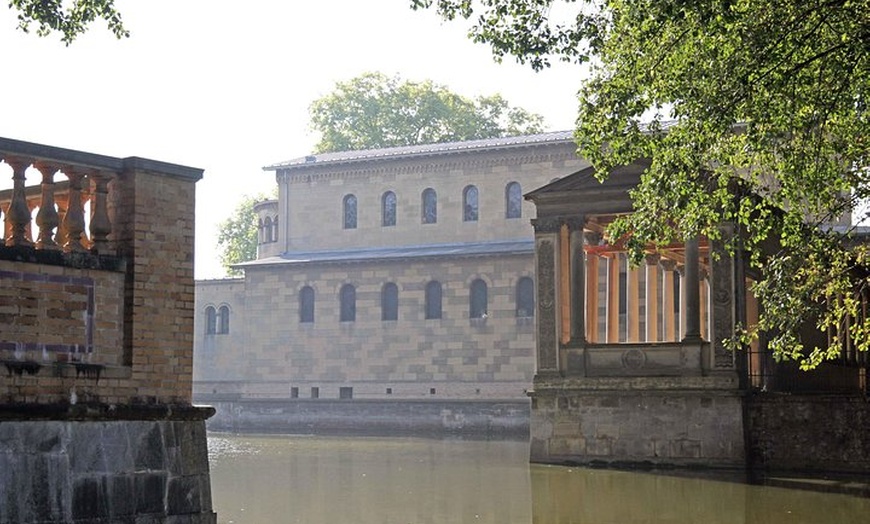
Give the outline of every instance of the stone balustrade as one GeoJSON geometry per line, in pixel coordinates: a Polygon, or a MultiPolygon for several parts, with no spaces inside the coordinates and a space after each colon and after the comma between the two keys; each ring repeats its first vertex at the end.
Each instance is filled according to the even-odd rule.
{"type": "Polygon", "coordinates": [[[114,404],[156,400],[175,403],[189,403],[192,366],[193,242],[195,183],[202,176],[202,170],[135,157],[119,158],[0,138],[0,180],[11,180],[11,189],[0,191],[0,322],[0,402],[52,403],[76,398],[114,404]]]}

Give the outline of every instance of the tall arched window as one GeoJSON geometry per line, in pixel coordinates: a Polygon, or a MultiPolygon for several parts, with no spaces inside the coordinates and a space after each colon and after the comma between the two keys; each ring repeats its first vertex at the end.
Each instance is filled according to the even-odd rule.
{"type": "Polygon", "coordinates": [[[300,290],[299,299],[299,323],[313,323],[315,317],[314,313],[315,309],[315,294],[313,288],[309,286],[305,286],[300,290]]]}
{"type": "Polygon", "coordinates": [[[534,317],[535,309],[534,284],[530,277],[522,277],[517,281],[516,296],[516,317],[523,318],[534,317]]]}
{"type": "Polygon", "coordinates": [[[355,287],[350,284],[344,284],[340,290],[340,321],[345,322],[355,321],[356,305],[356,298],[355,287]]]}
{"type": "Polygon", "coordinates": [[[396,321],[398,318],[398,286],[394,283],[386,283],[383,287],[381,297],[382,321],[396,321]]]}
{"type": "Polygon", "coordinates": [[[437,222],[437,196],[435,190],[431,188],[426,188],[422,194],[422,224],[433,224],[437,222]]]}
{"type": "Polygon", "coordinates": [[[395,193],[391,191],[386,191],[382,197],[382,226],[387,227],[396,225],[397,202],[395,193]]]}
{"type": "Polygon", "coordinates": [[[516,182],[510,182],[506,187],[505,191],[506,211],[506,218],[521,218],[522,214],[522,193],[520,184],[516,182]]]}
{"type": "Polygon", "coordinates": [[[343,229],[355,229],[357,226],[357,198],[352,194],[347,194],[343,200],[343,229]]]}
{"type": "Polygon", "coordinates": [[[230,327],[230,311],[228,306],[224,305],[219,308],[218,313],[218,328],[217,333],[222,334],[228,334],[230,327]]]}
{"type": "Polygon", "coordinates": [[[470,292],[470,305],[469,318],[485,318],[487,314],[487,284],[481,279],[476,279],[471,283],[470,292]]]}
{"type": "Polygon", "coordinates": [[[264,221],[263,226],[263,238],[262,243],[268,243],[272,241],[272,218],[267,216],[264,221]]]}
{"type": "Polygon", "coordinates": [[[277,242],[278,240],[278,219],[279,218],[275,217],[272,223],[271,234],[271,241],[273,242],[277,242]]]}
{"type": "Polygon", "coordinates": [[[440,282],[432,280],[426,285],[425,292],[425,319],[438,319],[442,318],[442,287],[440,282]]]}
{"type": "Polygon", "coordinates": [[[468,185],[463,191],[463,222],[478,221],[478,189],[472,185],[468,185]]]}
{"type": "Polygon", "coordinates": [[[209,306],[205,308],[206,324],[206,334],[215,334],[217,330],[217,315],[216,310],[213,306],[209,306]]]}
{"type": "Polygon", "coordinates": [[[258,219],[258,243],[262,243],[261,244],[265,242],[265,236],[264,223],[262,219],[258,219]]]}

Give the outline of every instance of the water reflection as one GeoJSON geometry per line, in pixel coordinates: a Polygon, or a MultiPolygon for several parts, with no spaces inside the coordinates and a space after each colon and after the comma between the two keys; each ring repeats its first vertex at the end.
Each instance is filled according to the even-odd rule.
{"type": "Polygon", "coordinates": [[[864,522],[870,514],[870,498],[770,487],[750,486],[735,482],[579,468],[528,466],[528,444],[517,442],[442,441],[417,439],[214,436],[209,437],[214,504],[220,523],[415,523],[533,523],[537,524],[682,523],[774,524],[864,522]]]}

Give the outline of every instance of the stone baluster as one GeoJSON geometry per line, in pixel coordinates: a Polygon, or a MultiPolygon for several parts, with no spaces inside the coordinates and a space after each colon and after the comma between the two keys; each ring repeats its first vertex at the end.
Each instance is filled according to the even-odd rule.
{"type": "Polygon", "coordinates": [[[66,169],[65,172],[69,180],[69,185],[67,203],[67,210],[63,222],[63,227],[66,238],[66,242],[63,247],[65,252],[85,252],[86,248],[81,242],[85,227],[84,214],[81,193],[84,174],[77,172],[73,169],[66,169]]]}
{"type": "Polygon", "coordinates": [[[54,237],[54,232],[60,223],[58,214],[56,209],[55,196],[54,176],[59,168],[55,166],[43,163],[36,163],[35,167],[39,170],[42,175],[41,192],[41,200],[36,219],[39,230],[36,246],[38,249],[55,250],[60,249],[54,237]]]}
{"type": "Polygon", "coordinates": [[[96,172],[89,177],[93,182],[91,202],[91,211],[90,230],[92,243],[91,250],[96,253],[106,254],[108,250],[108,236],[111,232],[111,225],[109,217],[107,204],[108,186],[110,176],[104,173],[96,172]]]}
{"type": "Polygon", "coordinates": [[[31,220],[31,216],[25,193],[25,173],[32,161],[16,158],[7,158],[3,160],[13,168],[13,188],[11,201],[7,213],[7,219],[9,226],[8,234],[5,242],[5,246],[33,246],[32,242],[27,235],[27,228],[31,220]]]}

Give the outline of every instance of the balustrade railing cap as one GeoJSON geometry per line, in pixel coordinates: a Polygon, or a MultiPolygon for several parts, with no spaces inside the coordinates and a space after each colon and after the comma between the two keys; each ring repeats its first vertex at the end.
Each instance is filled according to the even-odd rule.
{"type": "Polygon", "coordinates": [[[201,179],[203,175],[202,169],[137,157],[120,158],[57,147],[0,137],[0,158],[7,156],[23,157],[36,162],[41,161],[50,163],[119,173],[126,170],[143,170],[157,172],[166,175],[197,180],[201,179]]]}

